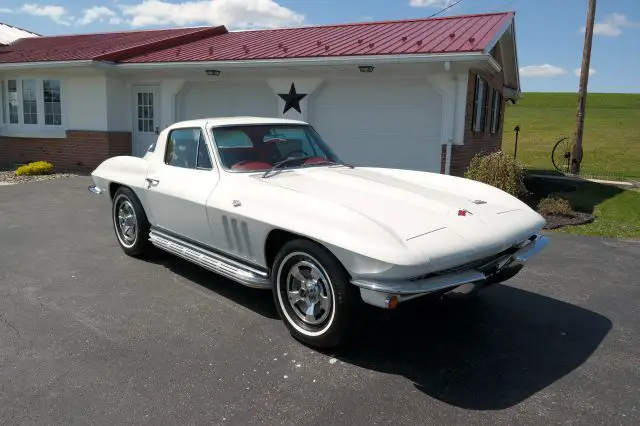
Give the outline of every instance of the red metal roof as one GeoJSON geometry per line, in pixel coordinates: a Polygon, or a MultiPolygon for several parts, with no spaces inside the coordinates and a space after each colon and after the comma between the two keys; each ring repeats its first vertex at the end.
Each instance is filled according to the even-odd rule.
{"type": "Polygon", "coordinates": [[[190,42],[196,39],[226,32],[225,27],[193,28],[120,32],[28,38],[21,39],[8,46],[0,47],[0,63],[88,60],[115,60],[161,47],[175,46],[180,43],[190,42]]]}
{"type": "Polygon", "coordinates": [[[181,45],[179,49],[175,48],[158,50],[121,61],[128,63],[241,60],[296,58],[365,55],[410,54],[468,52],[483,52],[487,46],[512,18],[514,13],[501,13],[399,21],[387,21],[367,23],[280,29],[231,32],[181,45]]]}
{"type": "Polygon", "coordinates": [[[275,59],[367,55],[484,52],[491,41],[497,38],[514,16],[512,12],[421,19],[264,30],[228,32],[224,26],[197,28],[123,32],[31,38],[19,40],[12,45],[0,47],[0,63],[87,60],[97,60],[128,63],[209,61],[275,59]]]}

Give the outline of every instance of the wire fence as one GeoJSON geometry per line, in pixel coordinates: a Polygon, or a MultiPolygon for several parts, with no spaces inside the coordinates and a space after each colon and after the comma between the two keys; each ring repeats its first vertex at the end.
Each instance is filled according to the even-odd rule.
{"type": "MultiPolygon", "coordinates": [[[[554,140],[542,142],[528,138],[520,137],[516,147],[515,140],[503,140],[503,150],[514,155],[530,174],[560,175],[594,179],[629,182],[640,182],[640,149],[629,149],[621,153],[616,149],[609,149],[606,145],[595,148],[585,146],[579,173],[575,175],[570,172],[571,137],[559,137],[554,140]]],[[[632,144],[630,146],[635,145],[635,139],[632,144]]]]}

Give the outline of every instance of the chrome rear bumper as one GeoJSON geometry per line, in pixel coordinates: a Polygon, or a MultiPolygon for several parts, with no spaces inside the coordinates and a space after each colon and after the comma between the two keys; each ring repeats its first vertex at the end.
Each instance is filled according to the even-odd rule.
{"type": "Polygon", "coordinates": [[[387,308],[392,297],[400,302],[443,290],[450,289],[466,284],[488,282],[515,268],[520,266],[537,254],[548,245],[548,238],[537,233],[533,238],[529,240],[515,252],[500,256],[479,267],[471,268],[441,275],[427,276],[423,279],[391,280],[355,280],[351,282],[360,288],[361,298],[367,303],[377,306],[387,308]]]}

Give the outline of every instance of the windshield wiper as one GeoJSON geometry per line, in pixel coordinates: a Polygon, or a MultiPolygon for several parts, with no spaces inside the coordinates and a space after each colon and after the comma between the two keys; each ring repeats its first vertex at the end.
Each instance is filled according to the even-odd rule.
{"type": "MultiPolygon", "coordinates": [[[[314,157],[288,157],[276,163],[268,170],[264,173],[262,177],[265,178],[273,171],[279,167],[285,164],[294,160],[303,160],[314,157]]],[[[339,165],[353,169],[354,166],[343,162],[326,159],[326,163],[335,165],[339,165]]],[[[323,164],[321,163],[313,163],[316,164],[323,164]]]]}
{"type": "Polygon", "coordinates": [[[356,166],[339,161],[336,161],[328,160],[332,163],[338,165],[343,165],[341,166],[347,167],[352,169],[356,166]]]}
{"type": "Polygon", "coordinates": [[[264,173],[262,177],[265,178],[273,171],[280,167],[281,166],[295,160],[303,160],[311,157],[288,157],[276,163],[268,170],[264,173]]]}

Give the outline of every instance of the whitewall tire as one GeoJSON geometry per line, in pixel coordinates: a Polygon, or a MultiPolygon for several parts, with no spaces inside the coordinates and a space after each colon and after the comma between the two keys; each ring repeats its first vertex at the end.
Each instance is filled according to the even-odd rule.
{"type": "Polygon", "coordinates": [[[133,191],[126,187],[119,187],[113,196],[112,205],[112,220],[117,240],[120,246],[125,253],[132,256],[140,256],[148,253],[151,249],[151,245],[148,238],[149,234],[150,226],[142,205],[133,191]]]}
{"type": "Polygon", "coordinates": [[[350,283],[348,275],[342,266],[329,251],[320,245],[304,239],[292,240],[284,245],[274,260],[271,275],[274,299],[279,315],[295,338],[310,346],[321,348],[333,347],[343,343],[357,327],[359,314],[357,310],[359,303],[357,289],[350,283]]]}

